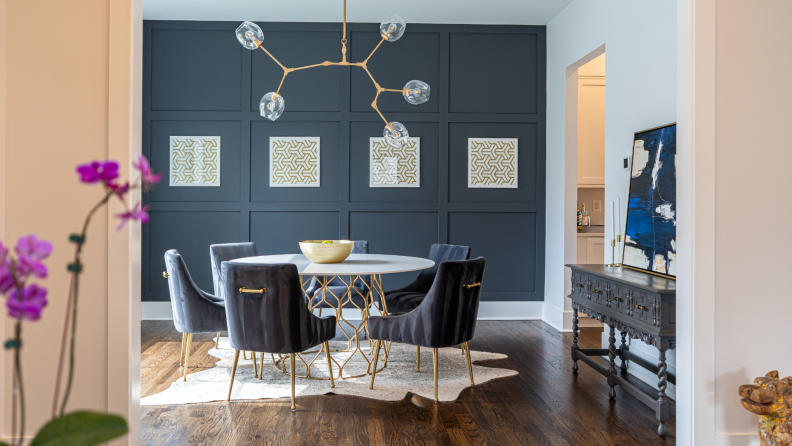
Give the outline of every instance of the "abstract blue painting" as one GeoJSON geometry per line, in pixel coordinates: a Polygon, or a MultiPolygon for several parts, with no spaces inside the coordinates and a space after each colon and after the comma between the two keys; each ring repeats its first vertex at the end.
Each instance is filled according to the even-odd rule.
{"type": "Polygon", "coordinates": [[[634,139],[631,176],[624,244],[623,264],[628,267],[672,278],[676,277],[676,125],[673,124],[636,133],[634,139]]]}

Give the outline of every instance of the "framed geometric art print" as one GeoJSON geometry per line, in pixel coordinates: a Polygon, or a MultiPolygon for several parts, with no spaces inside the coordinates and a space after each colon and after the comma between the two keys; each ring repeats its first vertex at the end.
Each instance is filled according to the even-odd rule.
{"type": "Polygon", "coordinates": [[[400,148],[395,148],[387,144],[383,138],[371,137],[370,142],[370,187],[420,187],[420,137],[412,137],[400,148]]]}
{"type": "Polygon", "coordinates": [[[630,185],[622,262],[625,267],[669,278],[675,278],[677,265],[676,252],[677,247],[676,240],[676,124],[670,124],[663,126],[635,133],[634,137],[630,185]]]}
{"type": "Polygon", "coordinates": [[[270,187],[320,187],[320,137],[270,137],[270,179],[269,183],[270,187]]]}
{"type": "Polygon", "coordinates": [[[220,162],[221,136],[170,136],[170,165],[169,186],[220,186],[220,162]]]}
{"type": "Polygon", "coordinates": [[[468,188],[518,188],[518,138],[468,138],[468,188]]]}

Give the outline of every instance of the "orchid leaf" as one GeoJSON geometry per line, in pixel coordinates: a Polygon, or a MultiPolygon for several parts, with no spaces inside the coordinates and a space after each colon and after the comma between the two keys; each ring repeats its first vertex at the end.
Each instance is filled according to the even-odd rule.
{"type": "Polygon", "coordinates": [[[38,433],[30,446],[73,446],[82,445],[89,446],[102,444],[128,433],[128,427],[126,421],[120,416],[103,413],[81,411],[67,414],[54,419],[45,425],[38,433]]]}

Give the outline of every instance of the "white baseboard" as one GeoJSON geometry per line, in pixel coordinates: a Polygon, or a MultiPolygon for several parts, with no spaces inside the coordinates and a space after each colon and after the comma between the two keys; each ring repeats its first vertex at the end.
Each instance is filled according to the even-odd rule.
{"type": "MultiPolygon", "coordinates": [[[[481,302],[478,315],[478,320],[542,320],[544,302],[539,301],[537,302],[481,302]]],[[[141,320],[172,320],[172,312],[170,302],[142,302],[141,307],[141,320]]],[[[343,317],[348,320],[361,320],[361,315],[359,310],[355,309],[343,309],[343,317]]]]}

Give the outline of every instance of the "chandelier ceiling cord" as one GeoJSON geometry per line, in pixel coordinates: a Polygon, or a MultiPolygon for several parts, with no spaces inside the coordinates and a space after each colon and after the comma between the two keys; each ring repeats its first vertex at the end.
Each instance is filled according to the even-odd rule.
{"type": "Polygon", "coordinates": [[[343,17],[342,62],[327,61],[317,64],[294,68],[287,68],[263,46],[264,34],[260,27],[254,23],[247,21],[242,23],[236,30],[237,39],[246,49],[253,50],[260,48],[282,68],[283,74],[279,87],[275,92],[266,93],[262,98],[260,104],[260,115],[273,121],[280,117],[285,108],[285,102],[283,96],[279,93],[288,74],[296,71],[323,66],[356,66],[364,69],[371,79],[377,91],[375,98],[371,105],[386,124],[383,133],[386,142],[390,145],[398,148],[408,141],[409,135],[404,125],[398,122],[388,122],[378,108],[377,103],[380,94],[384,92],[395,92],[402,93],[407,102],[414,105],[421,104],[428,101],[430,93],[430,85],[418,80],[413,80],[407,83],[403,89],[385,89],[379,85],[368,68],[368,62],[384,41],[395,42],[404,34],[406,27],[405,21],[395,13],[380,24],[381,40],[369,55],[363,62],[347,62],[346,15],[346,0],[344,0],[343,17]]]}

